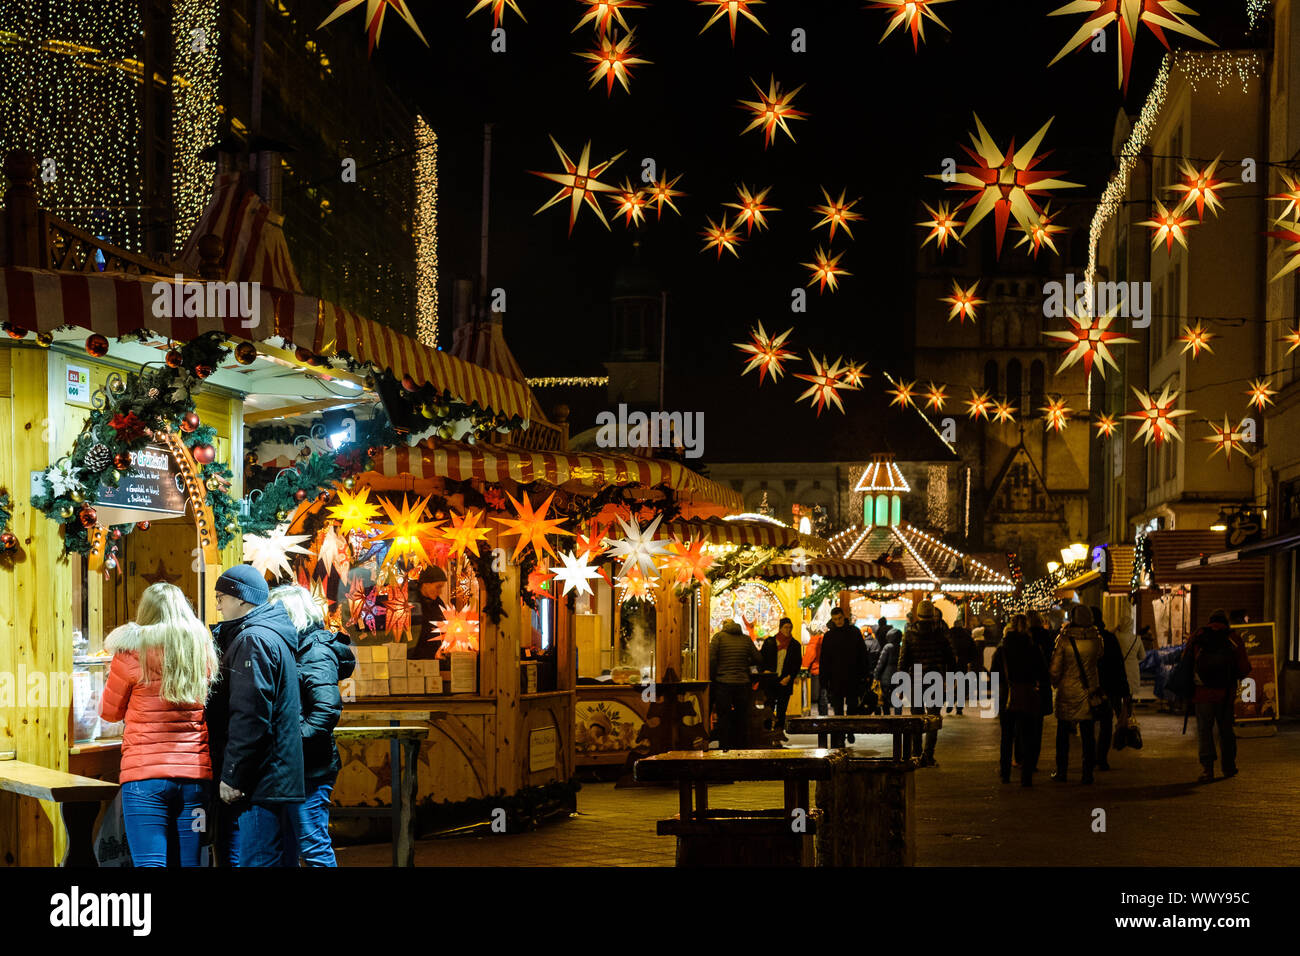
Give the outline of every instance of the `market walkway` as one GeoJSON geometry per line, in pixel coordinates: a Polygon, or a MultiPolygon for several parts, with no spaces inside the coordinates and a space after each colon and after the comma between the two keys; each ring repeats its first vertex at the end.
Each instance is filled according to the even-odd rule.
{"type": "MultiPolygon", "coordinates": [[[[1140,716],[1147,746],[1141,751],[1112,754],[1110,773],[1098,773],[1096,786],[1055,785],[1044,772],[1031,790],[999,783],[996,771],[998,722],[977,717],[946,718],[937,753],[941,767],[917,771],[918,864],[933,866],[1076,865],[1300,865],[1300,804],[1295,795],[1300,776],[1300,725],[1284,725],[1277,736],[1240,741],[1238,777],[1198,786],[1194,722],[1181,737],[1182,718],[1148,713],[1140,716]],[[1093,832],[1095,809],[1105,810],[1105,832],[1093,832]]],[[[586,784],[578,795],[579,814],[533,833],[419,841],[415,855],[418,866],[672,866],[675,840],[654,835],[655,821],[677,812],[675,789],[615,788],[613,784],[586,784]]],[[[747,784],[716,787],[716,804],[742,808],[780,805],[780,785],[747,784]]],[[[338,849],[341,866],[387,866],[392,850],[384,844],[338,849]]],[[[1054,720],[1046,720],[1043,767],[1052,764],[1054,720]]],[[[793,744],[815,746],[815,738],[795,738],[793,744]]],[[[886,738],[873,738],[881,748],[889,744],[886,738]]],[[[1077,739],[1073,751],[1077,781],[1077,739]]]]}

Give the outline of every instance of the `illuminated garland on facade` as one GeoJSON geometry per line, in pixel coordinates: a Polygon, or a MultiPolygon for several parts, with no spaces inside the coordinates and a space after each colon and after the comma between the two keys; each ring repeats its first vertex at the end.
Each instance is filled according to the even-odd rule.
{"type": "Polygon", "coordinates": [[[415,139],[417,148],[415,160],[415,200],[413,236],[415,241],[416,274],[416,337],[423,345],[437,349],[438,318],[437,194],[438,190],[437,163],[437,135],[422,116],[417,116],[415,123],[415,139]]]}
{"type": "Polygon", "coordinates": [[[609,376],[572,376],[568,377],[558,376],[526,378],[526,384],[533,388],[544,387],[559,387],[568,386],[591,387],[606,387],[609,382],[609,376]]]}
{"type": "Polygon", "coordinates": [[[213,0],[177,0],[173,10],[173,38],[172,127],[173,131],[172,186],[175,220],[173,239],[175,253],[180,251],[207,204],[215,172],[215,162],[200,160],[199,153],[215,141],[218,132],[220,66],[218,36],[218,4],[213,0]]]}

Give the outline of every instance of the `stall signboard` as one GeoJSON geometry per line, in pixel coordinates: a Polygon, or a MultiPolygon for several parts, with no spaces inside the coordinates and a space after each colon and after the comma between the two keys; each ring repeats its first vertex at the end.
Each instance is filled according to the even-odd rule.
{"type": "Polygon", "coordinates": [[[556,758],[558,735],[556,726],[532,729],[529,736],[529,772],[536,772],[554,768],[556,764],[556,758]]]}
{"type": "Polygon", "coordinates": [[[65,403],[77,405],[89,406],[91,399],[91,377],[89,367],[69,364],[66,371],[65,396],[65,403]]]}
{"type": "Polygon", "coordinates": [[[1248,680],[1243,682],[1235,707],[1235,719],[1240,722],[1276,721],[1278,714],[1278,694],[1276,628],[1273,622],[1255,624],[1233,625],[1232,630],[1236,631],[1245,642],[1247,656],[1251,669],[1248,680]]]}
{"type": "Polygon", "coordinates": [[[130,471],[124,474],[116,488],[100,485],[95,506],[101,525],[122,524],[185,515],[187,502],[182,479],[171,451],[162,447],[150,445],[130,453],[131,463],[130,471]]]}

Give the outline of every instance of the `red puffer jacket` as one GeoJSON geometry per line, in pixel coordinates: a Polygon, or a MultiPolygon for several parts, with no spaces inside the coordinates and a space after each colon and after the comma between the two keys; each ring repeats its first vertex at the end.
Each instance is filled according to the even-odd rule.
{"type": "Polygon", "coordinates": [[[203,704],[179,705],[166,702],[159,696],[164,651],[160,646],[146,644],[139,628],[129,625],[113,631],[105,646],[114,653],[100,706],[100,718],[110,722],[125,721],[119,782],[160,778],[208,780],[212,777],[207,726],[203,704]],[[151,680],[140,685],[141,653],[145,658],[151,680]]]}

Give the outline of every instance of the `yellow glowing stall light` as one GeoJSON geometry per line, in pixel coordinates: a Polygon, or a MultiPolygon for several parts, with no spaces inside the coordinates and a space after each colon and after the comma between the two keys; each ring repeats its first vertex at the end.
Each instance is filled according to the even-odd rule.
{"type": "Polygon", "coordinates": [[[429,499],[424,497],[412,509],[404,494],[400,511],[392,506],[386,499],[379,499],[391,523],[379,537],[391,542],[383,563],[385,567],[404,558],[430,563],[430,559],[423,542],[436,537],[442,522],[424,522],[420,521],[429,499]]]}
{"type": "Polygon", "coordinates": [[[381,512],[379,505],[369,501],[370,488],[362,487],[354,495],[341,488],[337,490],[339,503],[328,509],[329,516],[340,522],[339,533],[345,536],[351,532],[364,531],[380,516],[381,512]]]}

